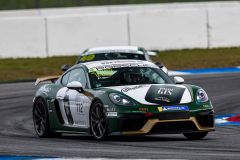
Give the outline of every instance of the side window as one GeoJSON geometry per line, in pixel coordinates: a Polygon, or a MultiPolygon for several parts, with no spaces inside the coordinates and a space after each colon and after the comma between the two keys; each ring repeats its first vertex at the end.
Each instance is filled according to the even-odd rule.
{"type": "Polygon", "coordinates": [[[68,73],[63,76],[62,81],[62,83],[65,87],[67,85],[70,73],[69,71],[68,73]]]}
{"type": "Polygon", "coordinates": [[[79,68],[79,69],[72,70],[68,80],[68,83],[75,81],[77,81],[81,83],[83,88],[86,88],[86,82],[87,84],[85,73],[83,69],[79,68]]]}

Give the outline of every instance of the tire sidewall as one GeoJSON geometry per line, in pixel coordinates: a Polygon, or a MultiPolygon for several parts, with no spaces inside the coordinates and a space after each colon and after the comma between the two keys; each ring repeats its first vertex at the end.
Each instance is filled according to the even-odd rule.
{"type": "Polygon", "coordinates": [[[48,109],[46,104],[44,100],[41,98],[39,98],[36,102],[33,109],[34,113],[33,111],[33,116],[34,128],[36,132],[39,137],[44,137],[48,136],[51,132],[50,130],[49,119],[48,109]],[[39,102],[43,104],[43,107],[45,111],[46,121],[45,125],[45,129],[43,133],[41,134],[40,135],[36,129],[35,124],[35,112],[34,114],[36,106],[39,102]]]}
{"type": "MultiPolygon", "coordinates": [[[[90,125],[91,132],[95,139],[98,140],[105,140],[107,138],[108,134],[108,129],[107,131],[108,125],[108,124],[106,121],[105,132],[101,137],[98,137],[94,134],[93,129],[91,118],[92,113],[93,109],[97,103],[100,103],[103,107],[103,104],[99,101],[95,101],[92,106],[91,108],[89,117],[90,125]]],[[[107,118],[105,113],[105,119],[107,122],[107,118]]],[[[103,109],[105,110],[104,106],[103,109]]]]}

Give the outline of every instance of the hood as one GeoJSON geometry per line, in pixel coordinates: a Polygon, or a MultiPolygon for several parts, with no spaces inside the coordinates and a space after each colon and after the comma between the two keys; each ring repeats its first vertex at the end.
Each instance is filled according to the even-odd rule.
{"type": "Polygon", "coordinates": [[[183,104],[192,102],[192,95],[186,86],[182,85],[168,84],[153,84],[149,85],[134,85],[122,86],[106,87],[102,87],[114,90],[115,90],[124,94],[134,99],[140,103],[147,105],[171,104],[183,104]]]}

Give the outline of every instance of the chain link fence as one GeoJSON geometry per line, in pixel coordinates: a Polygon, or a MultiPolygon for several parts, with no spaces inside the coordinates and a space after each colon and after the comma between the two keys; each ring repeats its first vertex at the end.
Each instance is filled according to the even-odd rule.
{"type": "MultiPolygon", "coordinates": [[[[181,2],[195,2],[214,1],[222,1],[220,0],[0,0],[0,10],[4,10],[23,9],[44,8],[48,8],[67,7],[88,6],[111,5],[126,4],[137,4],[162,3],[181,2]]],[[[232,0],[227,0],[230,1],[232,0]]]]}

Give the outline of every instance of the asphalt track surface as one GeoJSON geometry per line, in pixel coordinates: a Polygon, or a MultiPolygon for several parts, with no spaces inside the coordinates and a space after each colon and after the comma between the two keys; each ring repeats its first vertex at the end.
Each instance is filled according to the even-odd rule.
{"type": "MultiPolygon", "coordinates": [[[[60,138],[39,138],[35,133],[31,114],[33,97],[36,91],[41,85],[36,87],[32,81],[31,83],[0,84],[0,155],[38,156],[55,157],[64,157],[103,158],[134,158],[149,159],[149,158],[160,159],[240,159],[240,126],[221,126],[215,127],[216,131],[208,133],[207,137],[201,140],[188,140],[181,134],[145,136],[111,137],[106,141],[96,141],[92,136],[86,135],[71,135],[65,134],[60,138]]],[[[222,74],[213,74],[193,75],[183,76],[186,83],[200,86],[206,90],[214,107],[216,114],[240,113],[240,106],[239,102],[240,92],[240,73],[226,73],[222,74]]]]}

